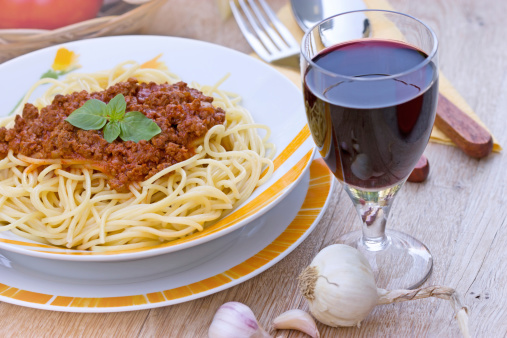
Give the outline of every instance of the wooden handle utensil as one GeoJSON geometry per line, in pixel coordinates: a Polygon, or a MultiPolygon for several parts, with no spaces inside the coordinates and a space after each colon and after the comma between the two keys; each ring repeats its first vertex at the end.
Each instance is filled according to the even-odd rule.
{"type": "Polygon", "coordinates": [[[481,158],[490,154],[493,147],[493,140],[491,134],[485,129],[441,94],[439,94],[435,124],[441,130],[461,149],[468,155],[475,158],[481,158]]]}

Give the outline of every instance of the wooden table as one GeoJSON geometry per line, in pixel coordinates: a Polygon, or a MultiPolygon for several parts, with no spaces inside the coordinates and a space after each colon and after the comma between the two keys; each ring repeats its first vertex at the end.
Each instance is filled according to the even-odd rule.
{"type": "MultiPolygon", "coordinates": [[[[494,154],[480,161],[468,157],[455,148],[431,143],[425,152],[433,167],[429,180],[423,184],[405,184],[393,208],[389,227],[410,233],[428,245],[435,258],[434,272],[425,285],[438,284],[450,286],[462,293],[471,311],[470,323],[472,335],[478,337],[505,337],[507,333],[507,287],[507,225],[507,158],[502,154],[494,154]]],[[[280,313],[293,308],[307,309],[307,304],[297,290],[296,277],[320,249],[332,243],[339,235],[359,228],[356,212],[343,190],[337,185],[330,206],[314,232],[290,255],[262,274],[238,286],[201,299],[169,307],[134,312],[101,314],[73,314],[38,310],[0,303],[0,336],[91,336],[146,337],[153,336],[176,337],[206,337],[208,327],[217,308],[226,301],[240,301],[250,306],[263,326],[269,328],[273,319],[280,313]]],[[[391,4],[398,10],[414,15],[430,24],[436,31],[441,42],[440,65],[442,70],[503,145],[507,145],[507,61],[506,29],[504,24],[507,2],[495,0],[428,0],[423,2],[392,0],[391,4]]],[[[442,300],[427,299],[406,303],[377,307],[362,324],[361,328],[332,328],[319,324],[322,337],[349,336],[383,337],[387,336],[436,337],[460,336],[450,305],[442,300]]],[[[147,33],[188,37],[210,41],[246,52],[252,52],[231,17],[223,23],[212,0],[168,0],[147,33]]],[[[274,335],[285,337],[305,337],[294,331],[270,331],[274,335]]],[[[288,0],[269,1],[276,10],[288,0]]]]}

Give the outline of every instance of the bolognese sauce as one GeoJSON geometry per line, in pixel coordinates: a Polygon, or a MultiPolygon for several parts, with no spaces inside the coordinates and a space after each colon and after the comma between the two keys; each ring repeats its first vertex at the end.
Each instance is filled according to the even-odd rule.
{"type": "Polygon", "coordinates": [[[88,160],[109,176],[109,186],[119,192],[128,191],[129,183],[142,181],[172,165],[185,160],[194,155],[193,144],[205,135],[210,128],[225,121],[225,110],[212,106],[213,98],[206,95],[182,82],[171,84],[139,83],[136,79],[130,79],[100,92],[89,93],[85,91],[77,92],[67,95],[56,95],[51,104],[39,110],[28,102],[24,107],[22,115],[16,116],[14,128],[0,128],[0,158],[5,158],[10,150],[15,153],[38,159],[73,159],[88,160]],[[154,121],[160,128],[162,132],[148,141],[142,140],[137,143],[118,139],[111,143],[106,141],[101,130],[82,130],[65,121],[68,116],[90,99],[97,99],[107,103],[119,93],[124,94],[127,105],[126,111],[138,111],[154,121]]]}

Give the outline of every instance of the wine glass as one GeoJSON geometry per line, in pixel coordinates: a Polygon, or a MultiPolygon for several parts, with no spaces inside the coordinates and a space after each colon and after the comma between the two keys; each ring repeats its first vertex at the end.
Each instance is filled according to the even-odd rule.
{"type": "Polygon", "coordinates": [[[323,20],[308,31],[303,38],[301,65],[305,107],[309,126],[314,140],[327,165],[342,184],[344,189],[352,200],[362,221],[362,231],[356,231],[343,235],[337,241],[357,248],[365,254],[381,283],[388,287],[415,288],[422,284],[431,273],[433,261],[428,248],[418,240],[404,233],[385,229],[390,208],[397,193],[410,174],[427,145],[435,118],[438,93],[438,62],[437,57],[438,41],[433,31],[422,22],[408,15],[391,11],[373,10],[362,10],[344,13],[323,20]]]}

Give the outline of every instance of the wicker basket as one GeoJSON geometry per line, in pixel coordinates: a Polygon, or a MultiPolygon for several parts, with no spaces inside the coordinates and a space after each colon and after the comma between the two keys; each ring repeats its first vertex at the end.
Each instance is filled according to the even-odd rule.
{"type": "Polygon", "coordinates": [[[6,29],[0,30],[0,63],[7,60],[31,51],[57,44],[83,39],[111,35],[120,35],[138,33],[143,29],[148,21],[162,4],[168,0],[152,0],[148,2],[138,6],[128,4],[120,2],[102,9],[97,18],[88,20],[53,30],[21,29],[6,29]]]}

